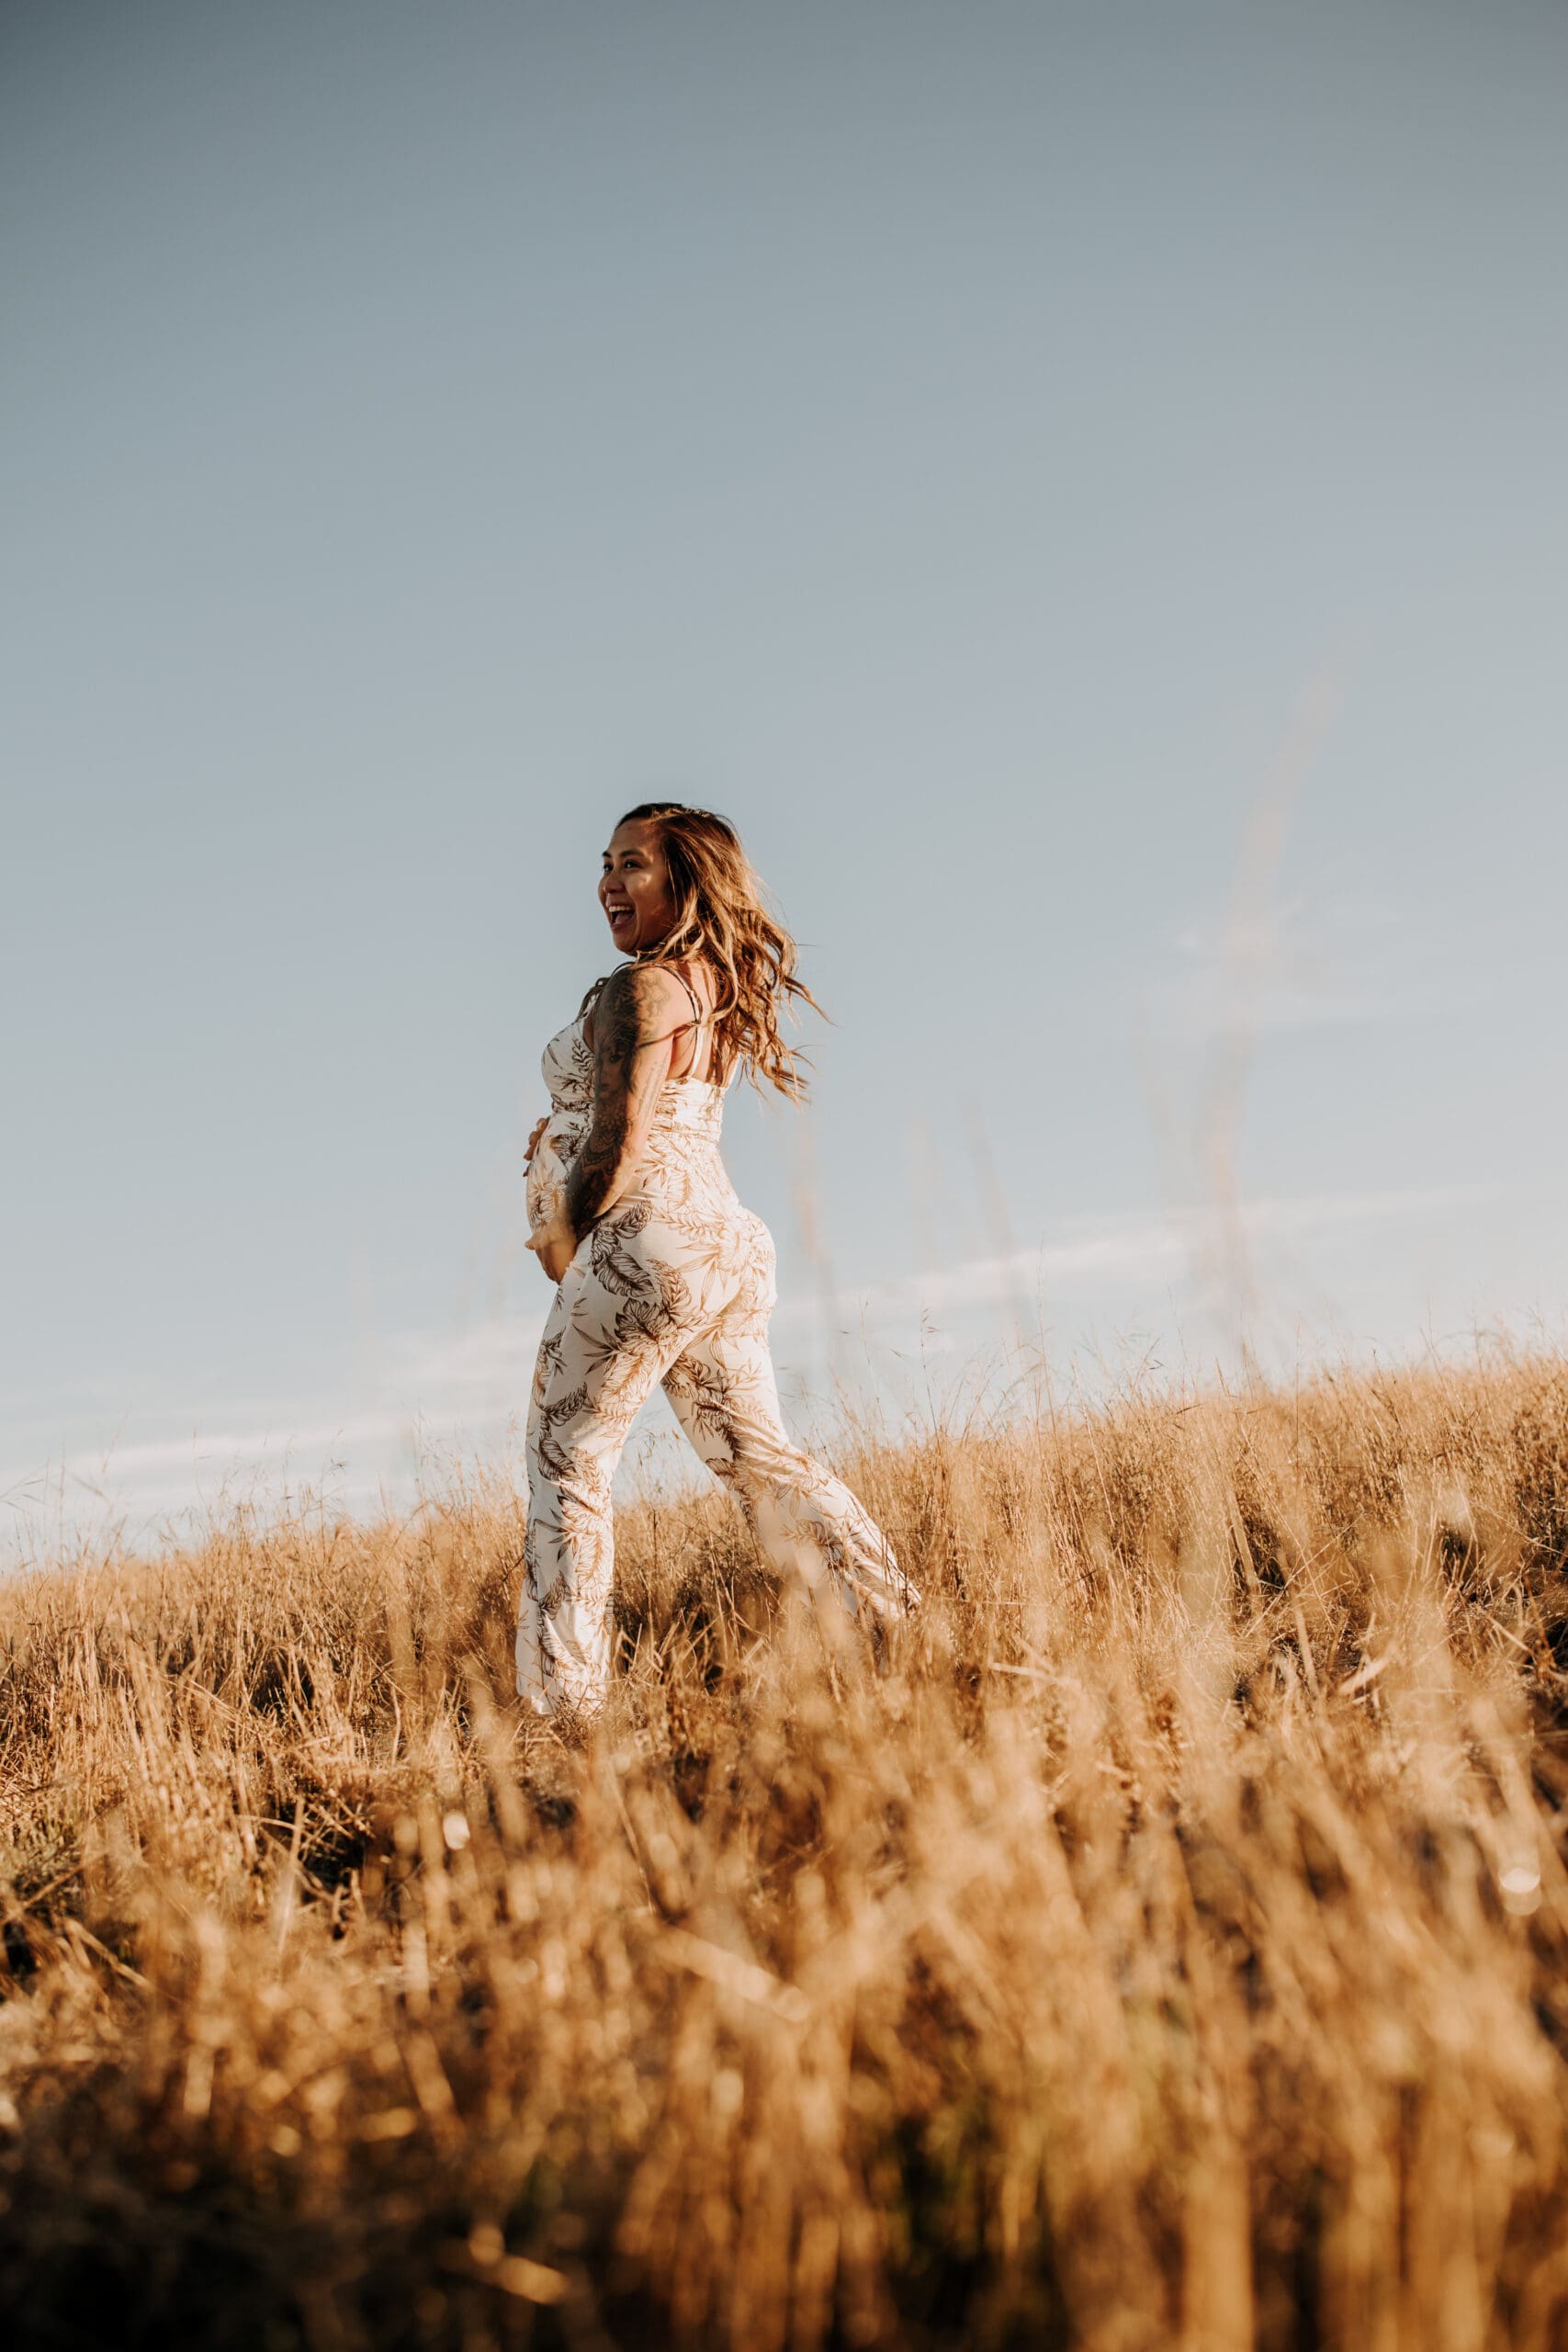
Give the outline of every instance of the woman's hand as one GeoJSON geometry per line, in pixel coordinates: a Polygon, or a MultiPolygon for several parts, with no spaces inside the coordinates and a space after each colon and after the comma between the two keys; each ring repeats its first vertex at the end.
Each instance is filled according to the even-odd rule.
{"type": "Polygon", "coordinates": [[[525,1247],[536,1255],[547,1276],[554,1283],[558,1284],[570,1263],[577,1249],[577,1238],[564,1216],[558,1213],[543,1223],[530,1237],[525,1247]]]}
{"type": "Polygon", "coordinates": [[[530,1134],[525,1153],[525,1165],[531,1163],[541,1137],[548,1123],[548,1114],[538,1119],[530,1134]]]}

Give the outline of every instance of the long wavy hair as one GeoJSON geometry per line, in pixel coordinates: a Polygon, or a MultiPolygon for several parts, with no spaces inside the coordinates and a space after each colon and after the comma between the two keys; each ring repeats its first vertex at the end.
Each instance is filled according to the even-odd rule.
{"type": "Polygon", "coordinates": [[[791,1047],[781,1035],[779,1015],[802,1002],[822,1012],[807,986],[796,977],[796,944],[775,913],[731,823],[716,813],[678,803],[651,801],[628,809],[618,822],[652,821],[658,829],[677,913],[665,938],[637,958],[642,964],[702,960],[713,967],[718,984],[713,1023],[723,1072],[739,1064],[759,1091],[764,1081],[795,1101],[807,1091],[802,1068],[809,1059],[791,1047]]]}

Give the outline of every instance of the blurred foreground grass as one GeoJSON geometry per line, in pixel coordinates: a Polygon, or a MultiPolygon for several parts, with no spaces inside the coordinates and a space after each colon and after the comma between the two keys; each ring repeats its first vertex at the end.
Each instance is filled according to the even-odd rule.
{"type": "Polygon", "coordinates": [[[508,1694],[523,1506],[512,1490],[475,1485],[396,1525],[234,1522],[155,1564],[93,1562],[0,1588],[0,2305],[7,2346],[780,2346],[1346,2347],[1346,2352],[1547,2352],[1568,2342],[1568,1365],[1543,1361],[1314,1383],[1297,1393],[1134,1401],[1099,1417],[842,1446],[839,1461],[892,1536],[928,1604],[886,1670],[824,1643],[807,1605],[779,1595],[719,1497],[622,1514],[618,1575],[625,1669],[608,1721],[581,1747],[517,1718],[508,1694]]]}

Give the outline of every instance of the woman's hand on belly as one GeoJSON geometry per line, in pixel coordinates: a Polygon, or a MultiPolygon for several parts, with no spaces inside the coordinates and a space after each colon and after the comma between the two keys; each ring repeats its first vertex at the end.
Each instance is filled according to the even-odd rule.
{"type": "Polygon", "coordinates": [[[552,1283],[559,1283],[576,1251],[577,1238],[564,1215],[558,1211],[531,1234],[525,1245],[526,1249],[536,1254],[546,1274],[552,1283]]]}

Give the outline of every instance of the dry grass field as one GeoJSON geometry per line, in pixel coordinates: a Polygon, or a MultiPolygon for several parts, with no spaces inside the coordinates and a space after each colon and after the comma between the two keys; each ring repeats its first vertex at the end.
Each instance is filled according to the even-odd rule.
{"type": "Polygon", "coordinates": [[[34,1573],[1,1589],[0,2309],[7,2347],[730,2346],[1090,2346],[1096,2351],[1547,2351],[1568,2343],[1568,1365],[1521,1361],[1304,1384],[1299,1393],[1134,1399],[1106,1413],[843,1446],[840,1455],[929,1596],[917,1627],[884,1662],[825,1642],[807,1606],[780,1598],[719,1498],[623,1514],[619,1603],[626,1666],[609,1720],[581,1746],[517,1721],[507,1696],[522,1507],[513,1490],[473,1484],[398,1524],[230,1522],[182,1555],[34,1573]]]}

